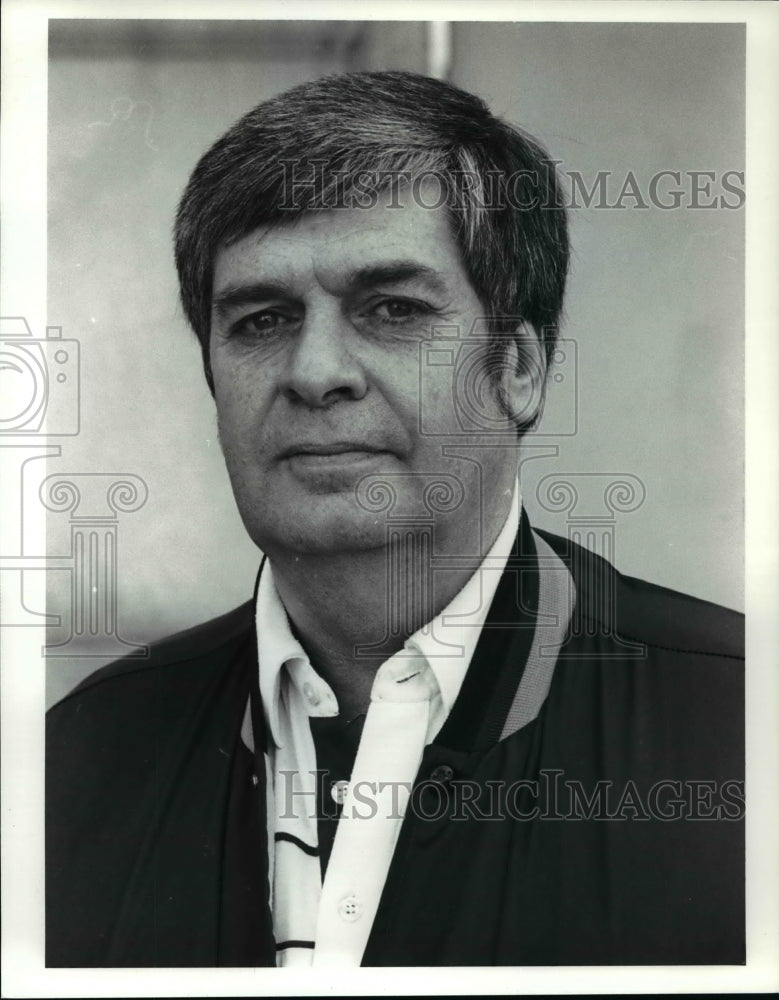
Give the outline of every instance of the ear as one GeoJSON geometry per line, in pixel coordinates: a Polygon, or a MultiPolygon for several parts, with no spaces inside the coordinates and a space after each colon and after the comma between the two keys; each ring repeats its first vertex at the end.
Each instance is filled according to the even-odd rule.
{"type": "Polygon", "coordinates": [[[521,324],[513,334],[506,347],[506,354],[502,367],[502,394],[507,414],[518,428],[528,428],[540,418],[545,397],[546,377],[546,354],[538,335],[529,324],[521,324]]]}

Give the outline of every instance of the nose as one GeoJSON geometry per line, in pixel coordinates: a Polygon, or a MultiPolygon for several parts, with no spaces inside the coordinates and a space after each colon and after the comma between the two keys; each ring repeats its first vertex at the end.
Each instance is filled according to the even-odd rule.
{"type": "Polygon", "coordinates": [[[326,407],[338,401],[359,400],[367,393],[367,381],[363,367],[350,348],[353,331],[344,317],[333,312],[318,311],[306,315],[282,379],[281,392],[289,401],[315,408],[326,407]]]}

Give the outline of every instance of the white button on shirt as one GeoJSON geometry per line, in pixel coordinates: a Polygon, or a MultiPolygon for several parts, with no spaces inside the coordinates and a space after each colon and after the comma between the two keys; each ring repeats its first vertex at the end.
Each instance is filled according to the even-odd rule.
{"type": "Polygon", "coordinates": [[[271,901],[279,966],[360,966],[424,748],[441,729],[457,697],[518,529],[521,498],[516,486],[509,515],[493,546],[477,570],[443,612],[407,640],[404,646],[377,670],[350,782],[337,793],[343,805],[323,885],[317,849],[316,755],[308,717],[338,715],[337,701],[328,684],[317,674],[293,634],[274,585],[271,567],[266,560],[259,582],[256,607],[261,697],[272,742],[267,753],[269,866],[271,875],[271,901]]]}
{"type": "Polygon", "coordinates": [[[354,895],[350,895],[343,898],[338,907],[339,916],[346,922],[351,923],[359,920],[362,915],[363,908],[358,898],[354,895]]]}

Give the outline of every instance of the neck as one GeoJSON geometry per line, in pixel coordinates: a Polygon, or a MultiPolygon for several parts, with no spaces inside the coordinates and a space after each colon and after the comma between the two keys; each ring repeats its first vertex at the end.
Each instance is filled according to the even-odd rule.
{"type": "MultiPolygon", "coordinates": [[[[270,553],[275,585],[297,635],[317,672],[329,683],[339,703],[342,716],[366,711],[377,667],[399,650],[412,634],[438,615],[465,585],[496,540],[509,512],[508,503],[498,516],[491,531],[483,538],[483,549],[470,560],[459,560],[457,566],[432,572],[430,554],[420,535],[411,535],[381,548],[354,552],[319,554],[270,553]]],[[[461,537],[457,549],[464,551],[461,537]]]]}

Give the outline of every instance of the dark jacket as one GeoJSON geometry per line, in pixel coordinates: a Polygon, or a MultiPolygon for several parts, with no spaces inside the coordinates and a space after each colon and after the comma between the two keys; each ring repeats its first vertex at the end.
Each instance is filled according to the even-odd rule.
{"type": "MultiPolygon", "coordinates": [[[[500,739],[528,654],[536,614],[537,574],[532,536],[523,515],[518,548],[507,565],[459,697],[445,725],[424,756],[362,964],[367,965],[735,964],[744,962],[743,700],[742,617],[731,611],[615,572],[607,562],[562,538],[539,532],[565,562],[576,584],[576,608],[555,666],[550,690],[536,719],[500,739]]],[[[148,966],[275,965],[275,952],[268,898],[262,710],[259,704],[253,601],[219,618],[157,644],[146,661],[122,660],[97,671],[49,712],[47,770],[47,964],[51,966],[148,966]],[[238,736],[250,693],[258,761],[254,760],[238,736]]]]}

